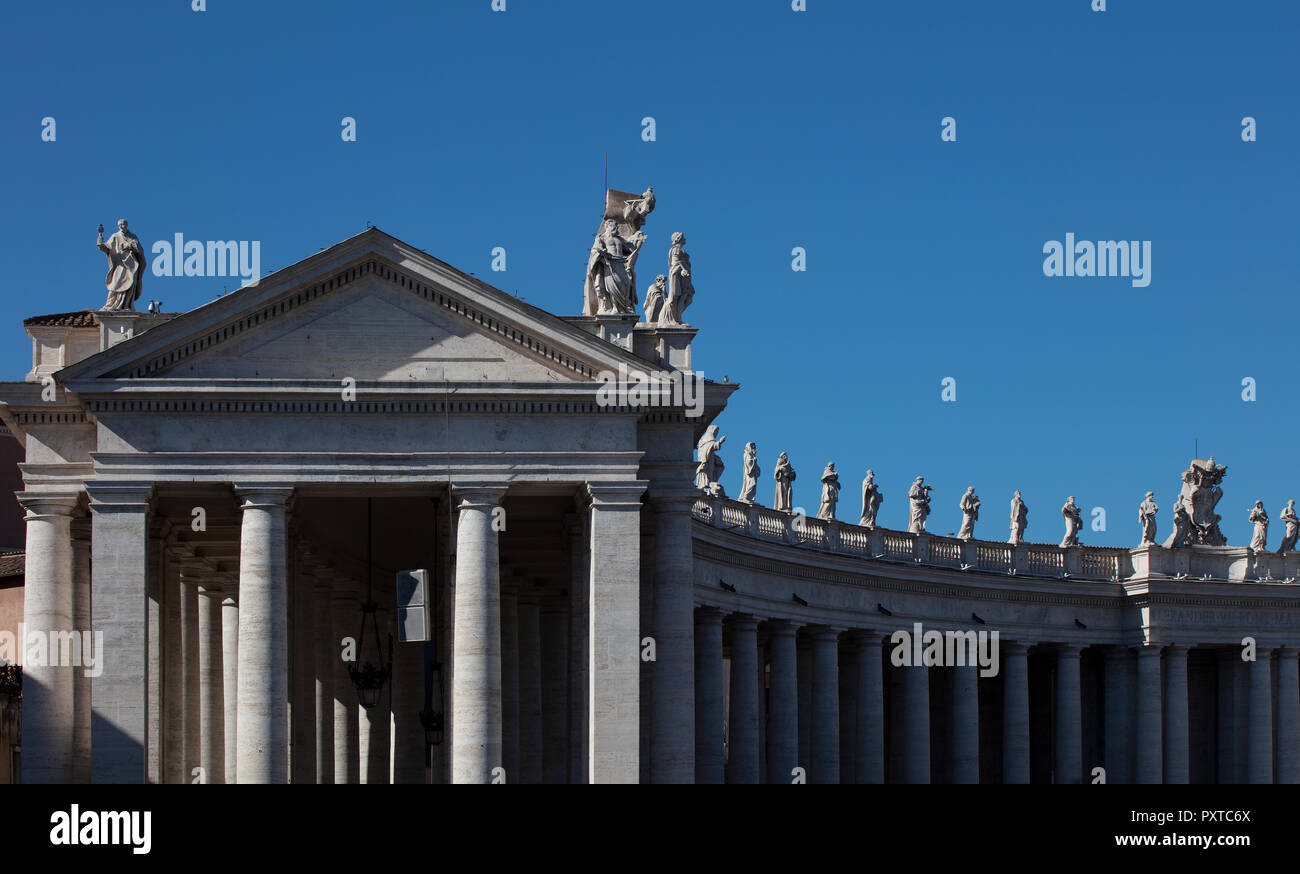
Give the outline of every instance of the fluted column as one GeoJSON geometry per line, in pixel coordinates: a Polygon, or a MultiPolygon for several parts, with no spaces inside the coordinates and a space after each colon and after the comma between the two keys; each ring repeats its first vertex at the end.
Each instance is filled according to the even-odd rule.
{"type": "Polygon", "coordinates": [[[1029,712],[1028,645],[1015,641],[1004,644],[1002,655],[1002,668],[1004,676],[1003,737],[1003,782],[1010,784],[1028,784],[1030,779],[1029,712]]]}
{"type": "Polygon", "coordinates": [[[568,656],[569,624],[564,602],[552,595],[544,600],[540,615],[542,656],[543,745],[543,782],[549,784],[566,783],[568,775],[569,735],[568,656]]]}
{"type": "MultiPolygon", "coordinates": [[[[93,783],[140,783],[148,779],[145,752],[147,748],[147,574],[151,483],[87,482],[92,512],[92,621],[95,632],[103,632],[102,671],[92,681],[93,710],[91,720],[92,763],[90,776],[93,783]]],[[[37,757],[26,747],[23,752],[24,765],[37,757]]],[[[24,711],[24,737],[29,729],[24,711]]]]}
{"type": "Polygon", "coordinates": [[[759,783],[757,660],[757,618],[737,613],[728,619],[731,649],[731,668],[730,672],[731,702],[729,741],[729,760],[727,764],[727,783],[759,783]]]}
{"type": "Polygon", "coordinates": [[[1104,699],[1105,705],[1105,759],[1106,779],[1108,783],[1125,784],[1132,782],[1129,764],[1132,750],[1132,712],[1133,702],[1131,673],[1132,667],[1132,653],[1128,647],[1113,646],[1106,649],[1105,661],[1104,699]]]}
{"type": "Polygon", "coordinates": [[[237,775],[240,783],[286,783],[289,776],[288,697],[289,693],[286,525],[287,505],[292,495],[292,488],[262,486],[236,487],[242,510],[240,552],[238,654],[237,775]]]}
{"type": "Polygon", "coordinates": [[[238,762],[238,643],[239,611],[237,593],[237,580],[228,580],[221,604],[222,656],[223,684],[224,780],[230,785],[238,782],[237,768],[238,762]]]}
{"type": "Polygon", "coordinates": [[[588,709],[590,701],[589,686],[589,590],[590,578],[588,544],[589,519],[585,512],[566,514],[564,522],[567,539],[570,576],[569,668],[569,782],[573,784],[587,783],[589,776],[589,730],[588,709]]]}
{"type": "Polygon", "coordinates": [[[519,650],[519,770],[517,782],[528,784],[537,784],[542,782],[542,713],[541,678],[540,598],[534,586],[528,583],[521,583],[518,604],[519,650]]]}
{"type": "Polygon", "coordinates": [[[651,742],[652,746],[651,779],[653,783],[691,783],[694,778],[694,713],[682,703],[694,700],[694,654],[693,559],[691,547],[691,509],[699,493],[693,489],[681,490],[651,489],[650,506],[654,511],[655,541],[653,636],[656,642],[656,661],[647,666],[652,673],[651,742]]]}
{"type": "Polygon", "coordinates": [[[334,784],[358,784],[360,780],[359,702],[358,696],[348,671],[349,664],[343,660],[342,642],[345,637],[356,640],[360,619],[360,601],[349,582],[344,581],[333,586],[331,609],[333,650],[330,657],[333,666],[334,764],[334,784]]]}
{"type": "Polygon", "coordinates": [[[224,676],[223,671],[222,605],[224,593],[217,580],[207,579],[198,588],[199,703],[200,765],[203,769],[205,782],[212,784],[225,784],[224,676]]]}
{"type": "Polygon", "coordinates": [[[812,711],[811,744],[812,767],[809,774],[810,782],[820,784],[833,784],[839,781],[838,629],[817,626],[811,629],[812,645],[812,711]]]}
{"type": "Polygon", "coordinates": [[[601,484],[588,482],[586,487],[591,499],[590,617],[589,626],[591,704],[589,709],[590,779],[593,783],[637,783],[640,777],[640,524],[643,483],[601,484]]]}
{"type": "MultiPolygon", "coordinates": [[[[494,769],[502,767],[502,672],[500,580],[498,537],[493,525],[493,511],[505,495],[505,486],[455,486],[451,492],[459,510],[456,537],[452,719],[452,780],[456,783],[491,783],[494,769]]],[[[506,781],[513,781],[516,776],[507,772],[506,781]]]]}
{"type": "Polygon", "coordinates": [[[1137,695],[1137,722],[1136,726],[1137,744],[1137,783],[1160,783],[1162,779],[1162,734],[1161,727],[1162,705],[1161,672],[1161,646],[1149,644],[1138,648],[1137,695]]]}
{"type": "Polygon", "coordinates": [[[724,782],[724,732],[725,714],[723,684],[722,612],[709,606],[696,610],[694,651],[695,669],[695,746],[696,782],[703,784],[720,784],[724,782]]]}
{"type": "Polygon", "coordinates": [[[883,784],[885,779],[884,756],[884,701],[882,635],[877,630],[857,631],[857,709],[856,732],[856,782],[860,784],[883,784]]]}
{"type": "Polygon", "coordinates": [[[1057,649],[1056,709],[1055,732],[1056,744],[1055,783],[1078,784],[1082,778],[1082,723],[1081,706],[1080,647],[1066,644],[1057,649]]]}
{"type": "Polygon", "coordinates": [[[1164,782],[1171,784],[1185,784],[1189,782],[1189,731],[1187,646],[1171,645],[1165,649],[1165,667],[1164,738],[1163,742],[1164,782]]]}
{"type": "Polygon", "coordinates": [[[205,572],[211,572],[205,560],[190,556],[179,561],[182,669],[183,711],[183,769],[182,782],[189,783],[197,779],[195,770],[202,767],[201,697],[200,633],[198,612],[200,583],[205,572]]]}
{"type": "Polygon", "coordinates": [[[793,778],[793,770],[798,763],[798,688],[796,645],[796,626],[786,621],[772,621],[767,624],[771,669],[771,685],[767,732],[767,782],[773,784],[789,784],[793,778]]]}
{"type": "Polygon", "coordinates": [[[978,665],[964,665],[951,667],[949,753],[950,780],[954,783],[969,784],[979,784],[979,724],[978,665]]]}
{"type": "Polygon", "coordinates": [[[901,782],[911,784],[929,783],[931,778],[930,745],[930,711],[929,668],[923,664],[915,664],[900,668],[903,680],[903,714],[904,736],[901,740],[903,753],[901,782]]]}
{"type": "Polygon", "coordinates": [[[1256,660],[1248,664],[1249,694],[1247,729],[1248,741],[1247,779],[1250,784],[1265,784],[1273,782],[1273,756],[1271,684],[1271,650],[1260,645],[1256,651],[1256,660]]]}
{"type": "MultiPolygon", "coordinates": [[[[80,632],[93,630],[91,607],[90,549],[91,521],[85,517],[77,517],[70,524],[72,555],[72,628],[80,632]]],[[[72,780],[78,784],[88,784],[91,778],[91,702],[92,680],[89,674],[97,667],[88,669],[76,668],[73,673],[74,708],[73,719],[72,780]]],[[[161,727],[156,724],[157,703],[151,700],[149,729],[150,782],[159,782],[159,738],[155,733],[161,727]]],[[[156,639],[150,636],[149,682],[156,687],[160,673],[157,661],[156,639]]],[[[154,586],[150,589],[151,635],[157,617],[156,578],[152,579],[154,586]]],[[[82,665],[88,668],[93,654],[93,634],[90,653],[83,652],[82,665]]]]}
{"type": "Polygon", "coordinates": [[[334,685],[335,673],[334,662],[340,649],[340,642],[332,635],[333,611],[332,588],[327,581],[314,574],[314,623],[316,631],[313,656],[315,681],[316,781],[321,784],[332,784],[334,780],[334,685]]]}
{"type": "Polygon", "coordinates": [[[31,639],[43,638],[47,648],[52,643],[55,657],[38,660],[24,652],[24,677],[25,693],[22,708],[22,783],[71,783],[74,779],[74,716],[76,705],[76,674],[82,670],[57,657],[66,642],[70,654],[73,634],[81,631],[74,624],[72,520],[78,504],[77,496],[19,493],[18,498],[26,512],[26,544],[23,619],[31,639]]]}
{"type": "Polygon", "coordinates": [[[1277,782],[1287,784],[1300,783],[1300,673],[1297,669],[1297,647],[1287,646],[1279,649],[1277,689],[1277,782]]]}

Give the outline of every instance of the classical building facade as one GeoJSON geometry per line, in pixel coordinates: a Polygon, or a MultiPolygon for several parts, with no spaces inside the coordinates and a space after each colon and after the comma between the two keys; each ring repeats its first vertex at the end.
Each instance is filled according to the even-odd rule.
{"type": "Polygon", "coordinates": [[[616,197],[591,253],[582,316],[555,317],[373,229],[185,314],[114,309],[29,318],[34,367],[25,380],[0,384],[0,418],[25,444],[20,501],[26,513],[25,629],[46,634],[42,658],[25,642],[22,765],[25,782],[1091,782],[1297,782],[1300,778],[1300,555],[1201,543],[1119,549],[953,538],[838,522],[809,518],[727,498],[716,483],[716,420],[739,385],[691,377],[693,330],[681,318],[694,291],[681,239],[648,300],[649,320],[628,310],[649,190],[619,215],[616,197]],[[348,638],[360,644],[359,660],[386,665],[399,571],[429,570],[433,640],[392,645],[391,678],[374,706],[362,707],[342,654],[348,638]],[[997,667],[923,655],[918,664],[899,664],[898,632],[981,643],[997,667]]]}

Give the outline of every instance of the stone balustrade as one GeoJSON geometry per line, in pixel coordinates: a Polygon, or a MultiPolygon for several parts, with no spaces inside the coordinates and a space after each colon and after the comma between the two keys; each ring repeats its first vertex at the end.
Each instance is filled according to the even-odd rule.
{"type": "Polygon", "coordinates": [[[1110,581],[1157,577],[1173,579],[1293,583],[1300,578],[1300,552],[1254,552],[1247,547],[1192,547],[1168,549],[1153,544],[1130,549],[1081,545],[1072,547],[1027,542],[1019,545],[974,539],[969,541],[929,533],[915,534],[878,527],[871,529],[849,523],[795,515],[726,498],[702,495],[694,504],[693,515],[700,522],[766,540],[876,560],[984,572],[1039,577],[1110,581]]]}

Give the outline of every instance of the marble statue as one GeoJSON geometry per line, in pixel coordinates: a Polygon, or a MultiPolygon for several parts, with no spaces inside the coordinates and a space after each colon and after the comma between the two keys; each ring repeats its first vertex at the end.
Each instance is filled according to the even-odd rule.
{"type": "Polygon", "coordinates": [[[1008,542],[1016,546],[1024,542],[1024,534],[1027,527],[1028,508],[1022,498],[1020,490],[1016,490],[1011,503],[1011,534],[1008,542]]]}
{"type": "Polygon", "coordinates": [[[975,522],[978,518],[978,512],[981,502],[974,492],[974,486],[969,486],[959,502],[959,507],[962,513],[963,519],[961,527],[957,535],[960,540],[973,540],[975,522]]]}
{"type": "Polygon", "coordinates": [[[1075,503],[1075,496],[1070,496],[1062,509],[1062,514],[1066,528],[1066,533],[1060,545],[1064,547],[1076,546],[1080,545],[1078,534],[1082,526],[1081,509],[1075,503]]]}
{"type": "Polygon", "coordinates": [[[1142,530],[1141,546],[1155,545],[1156,530],[1156,515],[1158,511],[1158,506],[1154,500],[1154,495],[1153,491],[1148,491],[1143,502],[1139,505],[1139,520],[1142,530]]]}
{"type": "Polygon", "coordinates": [[[695,480],[696,487],[713,496],[723,497],[724,493],[719,480],[724,469],[724,465],[718,453],[726,438],[725,436],[719,436],[717,425],[709,425],[697,445],[697,466],[695,480]]]}
{"type": "Polygon", "coordinates": [[[683,325],[683,314],[693,299],[694,293],[689,256],[684,250],[685,237],[680,231],[672,234],[672,247],[669,254],[668,295],[664,306],[661,310],[658,325],[662,327],[683,325]]]}
{"type": "Polygon", "coordinates": [[[100,311],[135,310],[134,303],[141,295],[142,279],[147,263],[139,238],[128,230],[127,219],[119,219],[117,223],[118,230],[110,236],[106,243],[103,238],[103,225],[99,225],[96,245],[107,256],[108,270],[106,277],[107,299],[100,311]]]}
{"type": "Polygon", "coordinates": [[[1257,501],[1254,508],[1250,512],[1248,520],[1254,524],[1253,537],[1250,545],[1251,551],[1262,552],[1266,550],[1266,543],[1269,520],[1262,501],[1257,501]]]}
{"type": "Polygon", "coordinates": [[[793,512],[792,495],[792,484],[797,476],[788,459],[787,453],[781,452],[774,473],[774,478],[777,483],[774,504],[774,509],[789,513],[793,512]]]}
{"type": "Polygon", "coordinates": [[[839,476],[834,467],[834,462],[828,462],[821,478],[822,488],[820,507],[817,515],[819,519],[834,520],[840,488],[839,476]]]}
{"type": "Polygon", "coordinates": [[[584,304],[582,315],[634,315],[637,301],[635,265],[646,236],[641,229],[654,206],[653,190],[649,188],[642,196],[608,188],[605,193],[605,211],[590,251],[584,283],[584,304]]]}
{"type": "Polygon", "coordinates": [[[750,505],[756,502],[757,482],[761,471],[757,462],[756,443],[750,442],[745,445],[743,456],[743,480],[739,500],[750,505]]]}
{"type": "MultiPolygon", "coordinates": [[[[1226,465],[1217,465],[1211,456],[1208,460],[1193,459],[1188,469],[1183,472],[1183,484],[1176,503],[1183,508],[1189,522],[1187,543],[1193,545],[1223,546],[1228,542],[1218,527],[1222,517],[1214,512],[1223,493],[1220,485],[1226,473],[1226,465]]],[[[1164,542],[1165,547],[1182,544],[1173,544],[1174,534],[1164,542]]]]}
{"type": "Polygon", "coordinates": [[[1286,508],[1281,511],[1280,516],[1286,527],[1284,536],[1277,553],[1281,554],[1295,550],[1297,540],[1300,536],[1300,518],[1296,513],[1294,500],[1290,500],[1286,508]]]}
{"type": "Polygon", "coordinates": [[[657,324],[664,307],[666,291],[666,276],[660,273],[647,291],[646,298],[643,306],[644,314],[644,323],[652,325],[657,324]]]}
{"type": "Polygon", "coordinates": [[[1181,500],[1177,500],[1174,506],[1173,521],[1173,531],[1163,544],[1167,548],[1173,548],[1187,546],[1192,542],[1191,521],[1181,500]]]}
{"type": "Polygon", "coordinates": [[[878,511],[883,499],[883,494],[874,481],[874,471],[869,469],[862,484],[862,511],[860,521],[860,525],[867,528],[874,528],[878,511]]]}
{"type": "Polygon", "coordinates": [[[926,518],[930,513],[931,492],[933,487],[922,484],[925,478],[918,476],[909,490],[908,495],[910,503],[909,532],[915,534],[919,534],[925,531],[926,518]]]}

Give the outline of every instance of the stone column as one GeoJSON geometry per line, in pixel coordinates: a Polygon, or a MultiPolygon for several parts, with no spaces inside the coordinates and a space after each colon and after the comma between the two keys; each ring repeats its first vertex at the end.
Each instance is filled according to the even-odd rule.
{"type": "Polygon", "coordinates": [[[652,690],[651,737],[652,750],[651,779],[653,783],[691,783],[694,778],[694,715],[687,703],[694,701],[694,632],[692,526],[691,509],[699,494],[696,490],[650,489],[650,501],[655,529],[654,605],[654,637],[656,644],[656,661],[646,666],[653,676],[652,690]]]}
{"type": "Polygon", "coordinates": [[[883,784],[885,775],[884,760],[884,700],[882,636],[877,630],[857,631],[857,656],[858,660],[856,782],[860,784],[883,784]]]}
{"type": "Polygon", "coordinates": [[[845,784],[856,783],[858,661],[856,635],[846,632],[839,641],[837,670],[838,682],[837,696],[839,720],[838,732],[839,744],[839,769],[838,782],[845,784]]]}
{"type": "Polygon", "coordinates": [[[589,705],[589,655],[588,644],[589,622],[589,587],[590,577],[587,535],[589,521],[585,510],[580,513],[567,514],[563,522],[568,539],[568,554],[570,570],[569,675],[569,740],[569,782],[573,784],[587,783],[589,771],[589,723],[586,710],[589,705]]]}
{"type": "Polygon", "coordinates": [[[979,722],[978,665],[962,665],[951,668],[949,752],[950,779],[952,783],[979,784],[979,722]]]}
{"type": "Polygon", "coordinates": [[[286,783],[289,776],[288,696],[289,692],[286,524],[287,507],[293,488],[264,486],[236,487],[242,510],[240,552],[238,652],[237,775],[240,783],[286,783]]]}
{"type": "MultiPolygon", "coordinates": [[[[314,634],[313,622],[314,610],[311,599],[313,580],[300,555],[290,552],[292,624],[291,633],[291,765],[292,783],[314,783],[316,779],[315,679],[314,634]]],[[[298,538],[296,532],[291,532],[291,539],[296,542],[298,538]]],[[[387,647],[386,640],[381,645],[387,647]]]]}
{"type": "Polygon", "coordinates": [[[1170,784],[1185,784],[1189,782],[1189,731],[1187,646],[1171,645],[1165,649],[1165,667],[1164,738],[1163,742],[1164,782],[1170,784]]]}
{"type": "MultiPolygon", "coordinates": [[[[477,484],[452,487],[452,497],[459,509],[456,536],[452,721],[452,780],[456,783],[491,783],[494,769],[502,768],[502,671],[500,577],[498,539],[491,516],[507,491],[504,485],[477,484]]],[[[513,781],[517,776],[507,772],[506,781],[513,781]]]]}
{"type": "Polygon", "coordinates": [[[811,744],[812,766],[809,775],[811,783],[832,784],[839,782],[838,629],[815,625],[810,631],[813,643],[812,660],[812,711],[811,744]]]}
{"type": "Polygon", "coordinates": [[[1068,644],[1060,647],[1057,652],[1056,703],[1055,735],[1056,743],[1055,783],[1078,784],[1082,778],[1082,726],[1080,660],[1081,647],[1068,644]]]}
{"type": "Polygon", "coordinates": [[[1267,784],[1273,782],[1273,763],[1271,663],[1271,649],[1259,645],[1256,651],[1256,660],[1248,664],[1249,691],[1247,728],[1248,744],[1247,779],[1250,784],[1267,784]]]}
{"type": "Polygon", "coordinates": [[[767,731],[767,782],[771,784],[790,784],[794,778],[793,772],[798,763],[798,686],[796,646],[796,626],[790,622],[775,620],[768,623],[768,637],[771,666],[771,686],[769,719],[767,731]]]}
{"type": "Polygon", "coordinates": [[[358,784],[360,780],[359,704],[357,693],[348,672],[348,663],[343,660],[342,638],[356,636],[360,619],[360,601],[349,583],[345,582],[333,588],[332,615],[333,623],[331,637],[337,647],[330,656],[333,667],[334,763],[334,784],[358,784]]]}
{"type": "Polygon", "coordinates": [[[392,761],[391,782],[395,784],[424,784],[426,780],[426,738],[420,715],[424,708],[425,642],[399,642],[394,645],[391,718],[392,722],[391,757],[392,761]]]}
{"type": "Polygon", "coordinates": [[[727,764],[727,783],[759,783],[757,659],[757,618],[748,615],[733,614],[728,621],[731,647],[730,696],[731,706],[729,740],[729,760],[727,764]]]}
{"type": "Polygon", "coordinates": [[[225,594],[221,602],[222,658],[223,685],[224,777],[226,783],[231,784],[238,782],[238,641],[239,611],[237,595],[237,580],[229,579],[224,586],[225,594]]]}
{"type": "Polygon", "coordinates": [[[200,582],[206,572],[212,571],[204,560],[192,556],[179,561],[182,669],[183,713],[183,750],[182,783],[189,783],[196,779],[195,770],[202,766],[200,632],[198,615],[200,582]]]}
{"type": "Polygon", "coordinates": [[[225,751],[222,604],[225,595],[219,583],[209,578],[198,588],[199,701],[200,745],[200,765],[203,769],[205,782],[211,784],[225,784],[225,751]]]}
{"type": "Polygon", "coordinates": [[[812,642],[808,629],[804,628],[796,637],[796,665],[798,708],[798,766],[804,769],[805,777],[812,761],[811,744],[811,728],[813,719],[812,688],[813,663],[812,656],[812,642]]]}
{"type": "Polygon", "coordinates": [[[519,755],[520,768],[516,782],[528,784],[542,783],[542,728],[540,610],[540,598],[533,585],[523,581],[520,585],[518,605],[519,651],[519,755]]]}
{"type": "MultiPolygon", "coordinates": [[[[78,516],[70,525],[72,553],[72,601],[73,629],[82,632],[93,630],[90,573],[91,519],[78,516]]],[[[91,691],[92,681],[87,669],[77,668],[73,674],[74,699],[72,776],[76,784],[89,784],[91,777],[91,691]]],[[[149,782],[159,782],[160,768],[159,743],[161,726],[151,721],[146,729],[149,745],[149,782]]],[[[148,665],[150,683],[156,685],[159,675],[156,647],[156,590],[151,590],[149,640],[150,654],[148,665]]],[[[89,652],[83,651],[83,665],[88,669],[94,656],[93,643],[89,652]]],[[[151,696],[150,716],[156,719],[157,699],[151,696]]]]}
{"type": "Polygon", "coordinates": [[[333,636],[333,591],[328,582],[316,575],[314,590],[314,624],[317,631],[314,652],[316,735],[316,781],[321,784],[334,784],[334,682],[336,673],[334,664],[341,649],[341,641],[333,636]]]}
{"type": "Polygon", "coordinates": [[[185,764],[184,653],[182,642],[182,591],[180,579],[180,559],[184,556],[171,535],[162,551],[163,555],[160,571],[163,594],[163,702],[164,783],[181,784],[188,782],[185,764]]]}
{"type": "Polygon", "coordinates": [[[1244,783],[1237,766],[1240,733],[1242,728],[1237,722],[1238,703],[1242,694],[1237,682],[1237,665],[1241,664],[1239,647],[1225,647],[1217,650],[1217,747],[1218,767],[1216,782],[1226,785],[1244,783]]]}
{"type": "Polygon", "coordinates": [[[568,774],[569,735],[568,658],[569,623],[565,603],[552,595],[544,599],[540,617],[542,656],[543,746],[543,782],[549,784],[561,784],[566,782],[568,774]]]}
{"type": "Polygon", "coordinates": [[[506,772],[506,778],[509,783],[519,782],[521,773],[520,754],[519,662],[518,582],[512,573],[502,573],[499,578],[500,604],[501,743],[502,747],[501,764],[506,772]]]}
{"type": "Polygon", "coordinates": [[[1132,749],[1132,723],[1131,712],[1133,704],[1131,673],[1132,654],[1129,648],[1120,646],[1107,647],[1105,659],[1104,701],[1105,705],[1105,757],[1106,781],[1113,784],[1126,784],[1132,781],[1129,765],[1129,760],[1132,749]]]}
{"type": "Polygon", "coordinates": [[[639,679],[640,665],[640,498],[644,490],[644,483],[586,484],[591,498],[590,627],[590,781],[594,783],[636,783],[640,775],[639,679]]]}
{"type": "Polygon", "coordinates": [[[696,611],[694,651],[695,667],[695,746],[696,782],[703,784],[723,784],[724,760],[724,742],[723,733],[725,718],[723,686],[722,612],[712,607],[703,607],[696,611]]]}
{"type": "Polygon", "coordinates": [[[1286,646],[1278,649],[1277,712],[1276,738],[1277,742],[1277,782],[1285,784],[1300,784],[1300,673],[1297,669],[1297,647],[1286,646]]]}
{"type": "MultiPolygon", "coordinates": [[[[60,656],[60,651],[81,656],[80,630],[74,623],[74,586],[71,523],[79,502],[76,495],[50,495],[25,492],[17,496],[26,513],[26,546],[23,617],[29,640],[18,644],[30,648],[34,639],[44,639],[46,652],[54,651],[43,666],[37,664],[24,652],[24,699],[22,705],[22,783],[72,783],[75,778],[75,724],[77,675],[85,672],[60,656]]],[[[143,615],[139,640],[143,644],[143,615]]],[[[141,607],[144,592],[141,585],[141,607]]]]}
{"type": "Polygon", "coordinates": [[[928,667],[922,664],[902,667],[904,737],[900,740],[903,748],[902,782],[910,784],[929,784],[931,775],[930,758],[929,684],[928,667]]]}
{"type": "MultiPolygon", "coordinates": [[[[146,780],[147,668],[147,595],[148,525],[151,484],[139,483],[87,482],[92,512],[92,618],[95,631],[103,633],[103,671],[92,680],[92,783],[138,783],[146,780]]],[[[36,757],[25,747],[24,764],[36,757]]],[[[24,712],[24,735],[28,730],[28,713],[24,712]]]]}
{"type": "Polygon", "coordinates": [[[1161,646],[1148,643],[1138,649],[1137,687],[1136,691],[1137,709],[1136,731],[1137,739],[1137,783],[1160,783],[1162,779],[1162,752],[1161,729],[1162,700],[1161,679],[1161,646]]]}
{"type": "Polygon", "coordinates": [[[1010,784],[1028,784],[1030,779],[1029,721],[1029,685],[1027,655],[1029,646],[1020,642],[1009,641],[1003,646],[1002,659],[1002,668],[1004,676],[1003,737],[1003,782],[1010,784]]]}

